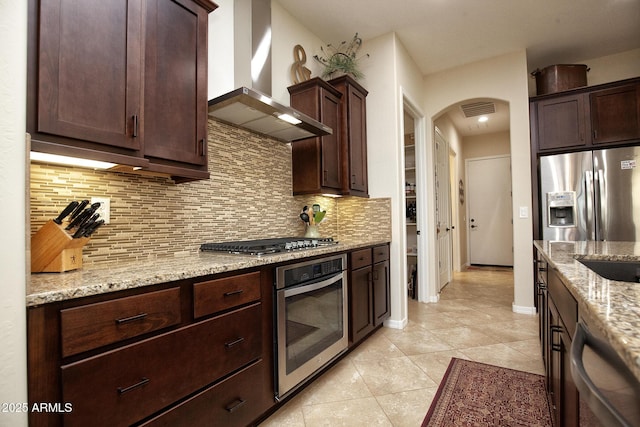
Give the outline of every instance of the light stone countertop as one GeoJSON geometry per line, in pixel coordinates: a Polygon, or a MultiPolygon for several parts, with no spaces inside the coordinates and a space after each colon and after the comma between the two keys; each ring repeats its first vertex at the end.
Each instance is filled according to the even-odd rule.
{"type": "Polygon", "coordinates": [[[387,241],[361,241],[357,242],[340,242],[335,245],[301,251],[259,256],[253,256],[200,252],[171,257],[135,261],[124,263],[85,265],[82,269],[63,273],[39,273],[30,275],[30,281],[27,285],[26,306],[32,306],[147,286],[179,280],[297,260],[310,257],[341,252],[388,243],[387,241]]]}
{"type": "Polygon", "coordinates": [[[577,299],[579,311],[587,314],[640,381],[640,283],[622,282],[605,279],[582,264],[575,258],[618,261],[640,261],[640,242],[579,242],[535,241],[533,245],[543,252],[551,267],[556,269],[572,294],[577,299]]]}

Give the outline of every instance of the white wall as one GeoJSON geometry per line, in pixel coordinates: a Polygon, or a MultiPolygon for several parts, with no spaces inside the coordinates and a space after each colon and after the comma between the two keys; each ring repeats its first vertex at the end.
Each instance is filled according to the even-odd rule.
{"type": "Polygon", "coordinates": [[[318,77],[322,71],[322,66],[312,56],[320,53],[320,49],[324,42],[305,28],[275,1],[272,1],[272,29],[273,33],[272,42],[272,97],[284,105],[289,105],[289,94],[287,87],[294,84],[291,75],[291,67],[294,63],[293,49],[298,44],[302,46],[306,54],[306,62],[304,66],[312,71],[311,77],[318,77]]]}
{"type": "MultiPolygon", "coordinates": [[[[474,63],[425,77],[424,109],[428,120],[427,126],[432,127],[432,120],[450,106],[462,100],[477,98],[494,98],[503,100],[509,103],[510,113],[510,137],[511,143],[514,228],[514,310],[533,313],[534,302],[531,290],[532,264],[532,228],[531,215],[527,218],[519,218],[518,213],[519,207],[526,207],[531,211],[530,145],[529,136],[528,101],[528,78],[525,50],[474,63]]],[[[429,284],[437,283],[436,269],[432,268],[429,284]]],[[[433,146],[432,135],[428,133],[428,146],[433,146]]],[[[430,290],[432,294],[436,293],[435,287],[431,285],[430,290]]],[[[428,201],[433,204],[433,198],[428,201]]]]}
{"type": "Polygon", "coordinates": [[[234,17],[233,8],[234,0],[216,0],[218,8],[208,15],[208,100],[226,93],[236,88],[236,84],[234,80],[234,44],[228,41],[234,39],[234,17]]]}
{"type": "MultiPolygon", "coordinates": [[[[0,365],[0,404],[27,402],[26,375],[26,315],[25,311],[26,261],[26,164],[25,159],[26,53],[27,1],[0,0],[0,206],[0,221],[3,225],[2,244],[0,248],[2,279],[0,283],[0,365]]],[[[25,413],[12,413],[0,412],[0,426],[27,426],[27,417],[25,413]]]]}

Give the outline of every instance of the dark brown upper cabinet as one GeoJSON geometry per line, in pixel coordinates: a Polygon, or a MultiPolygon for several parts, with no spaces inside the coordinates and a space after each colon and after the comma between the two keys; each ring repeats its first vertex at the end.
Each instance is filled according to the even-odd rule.
{"type": "Polygon", "coordinates": [[[547,154],[590,149],[604,145],[613,146],[629,145],[640,143],[640,78],[626,80],[535,97],[531,98],[530,109],[532,148],[533,153],[547,154]]]}
{"type": "Polygon", "coordinates": [[[345,177],[345,194],[364,197],[368,197],[367,141],[366,126],[366,97],[368,92],[350,76],[345,75],[328,81],[331,85],[335,87],[342,93],[341,104],[341,123],[340,132],[348,153],[348,167],[343,170],[345,177]]]}
{"type": "Polygon", "coordinates": [[[602,144],[640,139],[640,82],[615,88],[597,91],[590,94],[591,124],[594,144],[602,144]]]}
{"type": "Polygon", "coordinates": [[[346,75],[327,82],[317,77],[293,86],[289,87],[291,106],[332,128],[333,134],[292,143],[293,195],[306,194],[335,194],[368,197],[366,122],[366,97],[368,92],[353,79],[346,75]]]}
{"type": "Polygon", "coordinates": [[[553,150],[566,147],[578,147],[587,145],[588,131],[587,127],[588,123],[588,117],[585,113],[585,108],[586,100],[582,94],[578,94],[549,99],[536,103],[538,135],[538,146],[539,150],[553,150]]]}
{"type": "Polygon", "coordinates": [[[207,91],[207,15],[218,6],[207,0],[117,0],[109,1],[29,0],[29,11],[27,131],[32,135],[32,147],[36,150],[109,161],[171,176],[177,181],[208,178],[206,155],[207,91]]]}
{"type": "Polygon", "coordinates": [[[208,11],[192,0],[164,0],[148,2],[146,9],[145,89],[144,103],[145,121],[144,127],[145,139],[145,155],[153,160],[160,159],[196,165],[206,165],[207,111],[207,39],[208,11]]]}
{"type": "Polygon", "coordinates": [[[317,77],[288,88],[290,95],[290,106],[332,128],[333,134],[292,142],[292,161],[293,195],[308,194],[342,194],[344,186],[343,181],[344,176],[343,169],[346,164],[346,151],[341,138],[340,105],[340,99],[342,95],[338,90],[323,80],[317,77]]]}

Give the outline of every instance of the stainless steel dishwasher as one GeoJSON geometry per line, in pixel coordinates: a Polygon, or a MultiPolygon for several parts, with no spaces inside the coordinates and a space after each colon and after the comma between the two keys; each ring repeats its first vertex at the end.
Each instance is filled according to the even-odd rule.
{"type": "Polygon", "coordinates": [[[640,383],[625,363],[597,329],[594,322],[585,313],[581,313],[571,345],[571,373],[580,397],[581,426],[640,426],[640,383]],[[599,421],[587,418],[583,420],[583,415],[590,412],[597,417],[599,421]],[[584,405],[588,406],[590,411],[583,410],[584,405]]]}

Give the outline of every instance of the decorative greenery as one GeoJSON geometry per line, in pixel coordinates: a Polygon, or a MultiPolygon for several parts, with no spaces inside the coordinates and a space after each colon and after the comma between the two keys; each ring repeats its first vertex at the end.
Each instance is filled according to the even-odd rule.
{"type": "Polygon", "coordinates": [[[315,59],[325,66],[321,77],[326,78],[335,73],[351,74],[356,80],[364,77],[364,75],[358,68],[358,61],[364,57],[369,57],[369,53],[357,58],[357,53],[362,44],[362,39],[358,37],[358,33],[356,33],[350,42],[342,41],[338,47],[331,44],[327,44],[326,50],[321,46],[321,50],[324,56],[314,55],[315,59]]]}

